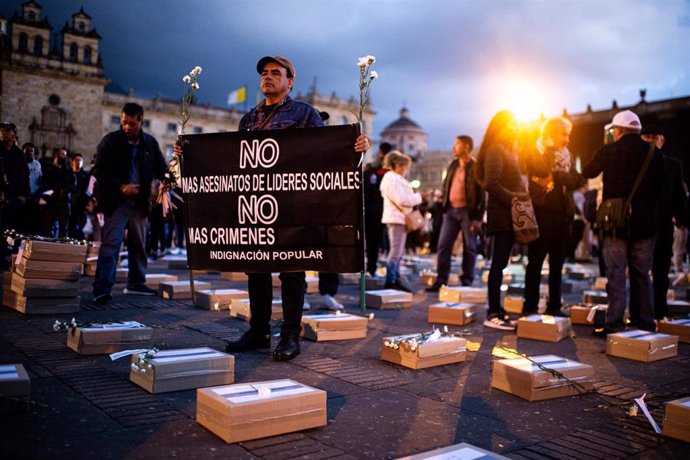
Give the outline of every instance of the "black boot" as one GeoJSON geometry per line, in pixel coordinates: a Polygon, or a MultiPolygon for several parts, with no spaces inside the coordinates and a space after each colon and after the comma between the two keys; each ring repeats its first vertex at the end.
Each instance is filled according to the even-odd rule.
{"type": "Polygon", "coordinates": [[[273,358],[277,361],[288,361],[296,357],[300,353],[299,336],[293,333],[281,333],[281,338],[279,343],[273,353],[273,358]]]}
{"type": "Polygon", "coordinates": [[[269,333],[262,334],[250,329],[243,334],[241,338],[235,341],[228,342],[226,348],[226,352],[242,352],[257,349],[263,349],[270,348],[271,342],[269,333]]]}

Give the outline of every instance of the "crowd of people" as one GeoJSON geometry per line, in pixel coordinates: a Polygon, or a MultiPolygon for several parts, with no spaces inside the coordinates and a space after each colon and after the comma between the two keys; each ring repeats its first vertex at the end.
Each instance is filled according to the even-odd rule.
{"type": "MultiPolygon", "coordinates": [[[[548,257],[549,268],[547,314],[562,315],[561,280],[562,267],[567,258],[589,257],[591,231],[596,235],[601,269],[608,279],[609,308],[601,335],[625,329],[626,269],[630,278],[630,323],[640,329],[655,330],[657,321],[667,316],[666,295],[671,260],[681,273],[687,244],[687,191],[679,161],[663,154],[664,132],[656,127],[643,127],[638,116],[630,111],[619,112],[605,128],[610,140],[579,173],[568,147],[572,124],[562,116],[545,121],[538,136],[525,136],[511,111],[501,111],[492,118],[476,151],[471,136],[457,135],[442,189],[419,193],[407,181],[412,159],[383,141],[374,161],[363,171],[366,271],[376,277],[382,252],[387,252],[385,287],[410,291],[416,290],[399,269],[405,250],[420,244],[407,225],[413,209],[420,206],[430,221],[424,230],[428,248],[437,258],[437,281],[426,289],[432,295],[448,283],[458,238],[462,240],[460,283],[470,287],[475,281],[477,255],[482,253],[490,262],[486,327],[504,330],[516,329],[502,305],[501,288],[504,269],[516,251],[515,209],[534,209],[535,236],[516,253],[527,256],[523,314],[537,313],[542,267],[548,257]],[[601,189],[587,191],[586,179],[603,176],[601,189]]],[[[122,108],[120,128],[106,135],[98,146],[93,167],[86,172],[82,155],[56,147],[51,158],[37,158],[38,148],[27,142],[20,149],[16,126],[10,122],[0,123],[0,201],[2,208],[0,227],[26,234],[57,238],[93,239],[101,241],[92,297],[96,305],[111,302],[118,255],[125,238],[129,255],[128,294],[155,295],[145,284],[146,255],[158,255],[171,245],[173,232],[177,234],[177,248],[185,244],[180,202],[177,215],[165,216],[154,198],[168,165],[155,139],[143,131],[144,109],[130,102],[122,108]]],[[[282,56],[265,56],[256,65],[264,100],[242,118],[239,130],[259,130],[323,126],[323,115],[307,104],[289,98],[296,74],[293,64],[282,56]]],[[[269,347],[272,294],[271,270],[269,266],[264,273],[249,273],[248,284],[251,312],[250,328],[239,340],[228,342],[227,351],[236,352],[269,347]]],[[[305,272],[281,272],[283,320],[279,342],[272,356],[277,360],[290,360],[300,353],[299,336],[306,291],[305,272]]],[[[320,290],[331,310],[343,309],[337,299],[337,274],[323,274],[320,290]]],[[[370,148],[364,133],[357,138],[352,150],[361,154],[370,148]]],[[[184,155],[183,144],[175,144],[175,155],[184,155]]]]}

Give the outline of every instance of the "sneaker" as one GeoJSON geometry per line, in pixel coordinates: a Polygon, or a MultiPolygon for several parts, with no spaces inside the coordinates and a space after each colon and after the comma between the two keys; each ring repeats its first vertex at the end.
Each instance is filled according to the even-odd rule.
{"type": "Polygon", "coordinates": [[[303,310],[307,311],[310,310],[311,306],[308,300],[305,298],[303,302],[303,310]]]}
{"type": "Polygon", "coordinates": [[[111,301],[113,296],[109,293],[105,293],[98,295],[94,296],[94,303],[97,305],[105,305],[111,301]]]}
{"type": "Polygon", "coordinates": [[[483,326],[495,329],[510,331],[516,330],[516,326],[512,324],[508,319],[501,318],[497,316],[492,316],[494,317],[489,317],[483,322],[483,326]]]}
{"type": "Polygon", "coordinates": [[[332,296],[328,294],[324,294],[321,298],[321,302],[331,311],[341,311],[345,308],[341,303],[332,296]]]}
{"type": "Polygon", "coordinates": [[[442,287],[442,283],[436,282],[435,283],[425,289],[427,293],[428,292],[433,293],[437,293],[439,292],[441,287],[442,287]]]}
{"type": "Polygon", "coordinates": [[[123,291],[124,294],[133,295],[157,296],[157,291],[148,287],[144,285],[137,285],[135,286],[127,286],[123,291]]]}

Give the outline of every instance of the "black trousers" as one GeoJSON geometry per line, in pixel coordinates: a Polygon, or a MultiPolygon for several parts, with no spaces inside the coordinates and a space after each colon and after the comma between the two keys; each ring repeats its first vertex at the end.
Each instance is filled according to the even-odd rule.
{"type": "Polygon", "coordinates": [[[511,253],[514,241],[514,235],[512,231],[506,231],[493,234],[493,251],[488,283],[488,298],[489,304],[488,315],[497,315],[502,317],[506,314],[501,303],[501,288],[503,277],[503,269],[507,266],[511,253]]]}
{"type": "Polygon", "coordinates": [[[319,272],[319,292],[322,296],[327,294],[333,296],[337,295],[339,284],[339,273],[331,273],[319,272]]]}
{"type": "MultiPolygon", "coordinates": [[[[654,318],[658,320],[668,316],[668,307],[666,295],[670,284],[668,276],[670,270],[671,260],[673,252],[673,234],[674,228],[669,219],[663,219],[664,223],[659,225],[654,248],[652,265],[654,318]]],[[[630,303],[630,317],[631,325],[636,326],[640,325],[640,317],[639,296],[636,291],[636,287],[631,282],[630,303]]]]}
{"type": "Polygon", "coordinates": [[[549,259],[549,275],[548,279],[549,289],[549,300],[546,308],[554,312],[561,309],[561,294],[562,270],[565,257],[566,247],[569,241],[570,225],[561,219],[550,216],[544,216],[538,220],[540,237],[528,245],[528,263],[525,276],[525,301],[523,309],[523,314],[537,313],[538,307],[542,267],[548,253],[549,259]]]}
{"type": "Polygon", "coordinates": [[[369,214],[365,214],[365,240],[367,261],[366,264],[366,270],[372,277],[376,273],[379,251],[382,245],[382,239],[384,231],[384,226],[381,222],[381,215],[369,214]]]}
{"type": "MultiPolygon", "coordinates": [[[[300,335],[301,327],[302,310],[306,291],[305,272],[283,272],[280,273],[283,316],[283,323],[281,327],[281,335],[290,334],[300,335]]],[[[271,273],[248,273],[248,289],[251,313],[250,328],[259,334],[269,334],[273,293],[271,273]]]]}

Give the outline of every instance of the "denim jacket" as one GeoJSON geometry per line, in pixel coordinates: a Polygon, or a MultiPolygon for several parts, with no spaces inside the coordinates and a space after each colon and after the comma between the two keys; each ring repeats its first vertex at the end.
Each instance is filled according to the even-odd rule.
{"type": "MultiPolygon", "coordinates": [[[[269,122],[261,129],[284,129],[295,128],[318,127],[325,126],[319,115],[319,114],[313,107],[306,103],[293,100],[288,96],[279,104],[269,122]]],[[[255,127],[257,118],[261,110],[265,104],[265,99],[249,112],[243,116],[239,124],[239,130],[250,130],[259,129],[255,127]]]]}

